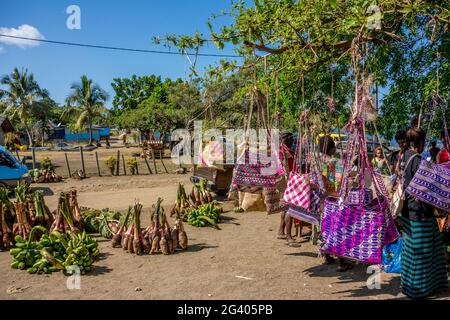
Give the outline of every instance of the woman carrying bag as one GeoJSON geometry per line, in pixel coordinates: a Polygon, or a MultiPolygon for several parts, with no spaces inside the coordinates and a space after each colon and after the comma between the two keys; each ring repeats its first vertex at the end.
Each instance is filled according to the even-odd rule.
{"type": "MultiPolygon", "coordinates": [[[[403,244],[401,260],[401,280],[402,292],[411,298],[416,299],[424,298],[432,294],[439,289],[447,288],[447,269],[445,257],[445,248],[438,227],[436,220],[433,215],[434,207],[418,199],[410,194],[406,193],[405,198],[399,219],[401,223],[403,231],[403,244]]],[[[420,154],[424,151],[426,134],[421,128],[410,128],[406,134],[406,142],[410,148],[404,152],[401,167],[403,172],[404,186],[408,186],[419,168],[421,161],[420,154]]]]}

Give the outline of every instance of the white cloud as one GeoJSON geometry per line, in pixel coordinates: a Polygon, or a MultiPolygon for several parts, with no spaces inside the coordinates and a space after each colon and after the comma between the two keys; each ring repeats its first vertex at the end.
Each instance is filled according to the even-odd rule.
{"type": "MultiPolygon", "coordinates": [[[[12,28],[0,27],[0,34],[5,35],[20,37],[39,39],[45,39],[45,37],[40,33],[38,29],[32,26],[24,24],[16,28],[12,28]]],[[[31,47],[35,47],[40,45],[40,42],[36,41],[26,40],[14,38],[2,37],[0,35],[0,43],[12,45],[16,45],[22,48],[31,47]]]]}

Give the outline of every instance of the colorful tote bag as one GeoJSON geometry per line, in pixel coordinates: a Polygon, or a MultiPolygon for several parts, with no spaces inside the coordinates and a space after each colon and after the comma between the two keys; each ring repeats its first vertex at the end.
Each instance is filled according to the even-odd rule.
{"type": "MultiPolygon", "coordinates": [[[[381,264],[383,247],[399,237],[394,221],[389,209],[387,195],[382,192],[386,190],[382,181],[376,177],[368,160],[363,118],[358,114],[352,120],[348,130],[349,141],[347,147],[346,158],[344,162],[343,177],[339,192],[339,198],[328,197],[324,204],[324,212],[321,223],[321,229],[323,240],[321,251],[324,253],[372,264],[381,264]],[[359,204],[355,205],[349,203],[350,186],[349,175],[353,162],[354,155],[358,154],[357,145],[360,149],[361,165],[360,191],[359,204]],[[373,180],[377,197],[368,204],[364,205],[365,171],[368,170],[373,180]]],[[[360,98],[358,103],[361,104],[360,98]]]]}
{"type": "Polygon", "coordinates": [[[295,154],[294,167],[292,171],[289,175],[288,184],[283,196],[284,201],[293,206],[298,208],[302,208],[306,210],[310,209],[311,188],[310,183],[310,178],[308,173],[298,173],[299,166],[298,165],[301,161],[306,159],[302,159],[302,143],[303,137],[301,134],[301,128],[302,120],[300,117],[299,124],[299,138],[298,140],[295,154]]]}
{"type": "Polygon", "coordinates": [[[289,176],[288,184],[283,196],[284,201],[296,207],[301,208],[308,210],[310,209],[311,190],[309,176],[308,174],[299,174],[295,172],[291,172],[289,176]]]}
{"type": "Polygon", "coordinates": [[[396,239],[398,235],[395,225],[387,212],[387,203],[385,198],[381,201],[375,200],[367,206],[363,207],[358,207],[346,204],[340,205],[336,198],[327,198],[325,202],[325,209],[321,225],[322,235],[325,241],[321,249],[322,252],[325,253],[356,260],[372,264],[381,264],[382,252],[383,247],[396,239]]]}
{"type": "Polygon", "coordinates": [[[405,191],[414,197],[439,209],[448,212],[450,211],[450,168],[442,165],[432,163],[426,160],[422,160],[418,169],[413,178],[407,187],[405,191]]]}
{"type": "Polygon", "coordinates": [[[320,214],[317,212],[313,212],[300,207],[298,207],[291,205],[290,204],[287,214],[292,217],[301,221],[308,222],[306,223],[310,223],[313,225],[319,225],[320,221],[320,214]]]}

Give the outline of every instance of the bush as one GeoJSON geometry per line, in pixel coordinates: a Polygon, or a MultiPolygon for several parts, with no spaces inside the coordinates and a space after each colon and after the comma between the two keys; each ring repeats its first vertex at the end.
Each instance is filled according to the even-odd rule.
{"type": "Polygon", "coordinates": [[[138,164],[136,159],[134,158],[128,158],[127,162],[127,166],[131,172],[132,175],[136,174],[137,170],[137,166],[138,164]]]}
{"type": "Polygon", "coordinates": [[[48,157],[44,157],[46,158],[43,158],[40,164],[41,169],[53,172],[54,170],[54,166],[50,159],[48,157]]]}
{"type": "Polygon", "coordinates": [[[116,158],[114,156],[110,156],[106,161],[106,164],[111,174],[111,175],[115,175],[115,171],[117,162],[116,158]]]}

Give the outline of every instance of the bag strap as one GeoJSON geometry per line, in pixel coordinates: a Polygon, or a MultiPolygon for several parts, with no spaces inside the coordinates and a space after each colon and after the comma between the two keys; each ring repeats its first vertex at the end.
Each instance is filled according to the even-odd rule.
{"type": "MultiPolygon", "coordinates": [[[[401,180],[402,186],[404,183],[404,179],[405,173],[409,165],[415,157],[419,156],[420,158],[420,155],[418,153],[414,153],[407,161],[404,168],[403,169],[402,171],[401,169],[401,180]]],[[[403,189],[405,189],[404,187],[403,189]]]]}

